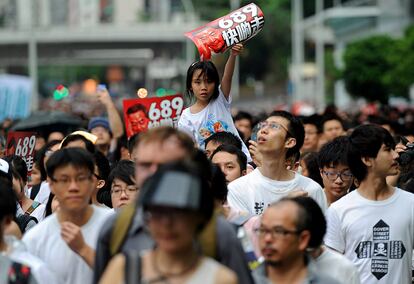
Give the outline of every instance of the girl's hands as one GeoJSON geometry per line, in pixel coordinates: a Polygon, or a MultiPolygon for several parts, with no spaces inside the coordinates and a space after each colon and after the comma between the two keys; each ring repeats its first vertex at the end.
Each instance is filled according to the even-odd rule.
{"type": "Polygon", "coordinates": [[[239,43],[234,45],[231,47],[231,54],[232,56],[236,56],[241,55],[239,54],[243,51],[244,47],[243,44],[239,43]]]}

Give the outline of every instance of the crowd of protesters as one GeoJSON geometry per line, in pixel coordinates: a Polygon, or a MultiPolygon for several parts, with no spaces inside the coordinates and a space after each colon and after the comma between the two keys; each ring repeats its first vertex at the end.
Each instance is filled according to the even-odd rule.
{"type": "MultiPolygon", "coordinates": [[[[257,117],[241,110],[233,118],[230,113],[231,92],[230,88],[235,59],[243,46],[235,46],[229,58],[221,82],[213,63],[197,62],[188,69],[187,92],[194,97],[194,104],[185,110],[178,129],[165,126],[155,127],[125,139],[125,126],[108,92],[101,89],[99,97],[107,112],[106,117],[91,117],[87,128],[70,133],[53,131],[38,139],[35,161],[30,178],[25,163],[19,156],[1,154],[0,167],[0,283],[267,283],[411,283],[414,242],[414,150],[410,145],[414,140],[414,114],[408,110],[404,113],[385,107],[378,114],[362,115],[351,118],[331,107],[322,113],[301,118],[281,109],[257,117]],[[212,117],[221,124],[217,132],[202,137],[203,124],[212,117]]],[[[6,136],[11,121],[5,121],[3,131],[6,136]]]]}

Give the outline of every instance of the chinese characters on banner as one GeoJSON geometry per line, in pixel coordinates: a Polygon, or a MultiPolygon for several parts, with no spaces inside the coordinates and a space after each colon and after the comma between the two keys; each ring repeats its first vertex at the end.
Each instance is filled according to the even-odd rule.
{"type": "Polygon", "coordinates": [[[222,53],[235,44],[245,42],[262,30],[264,23],[264,15],[260,8],[256,4],[251,3],[231,13],[205,25],[184,34],[193,41],[197,47],[200,55],[200,60],[209,60],[211,57],[211,52],[218,53],[222,53]]]}
{"type": "Polygon", "coordinates": [[[176,128],[182,111],[184,106],[184,101],[181,95],[173,95],[173,96],[142,98],[123,100],[123,108],[126,130],[128,138],[135,134],[157,126],[171,126],[176,128]]]}
{"type": "Polygon", "coordinates": [[[36,137],[35,132],[9,132],[7,138],[7,144],[6,155],[16,155],[21,157],[26,163],[28,172],[28,176],[30,176],[33,167],[35,151],[36,137]]]}

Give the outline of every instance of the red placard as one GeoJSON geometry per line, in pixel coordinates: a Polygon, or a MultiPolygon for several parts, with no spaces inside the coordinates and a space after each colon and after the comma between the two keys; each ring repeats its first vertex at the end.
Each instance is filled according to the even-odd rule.
{"type": "Polygon", "coordinates": [[[7,144],[6,155],[16,155],[21,157],[26,163],[28,172],[28,176],[30,176],[32,169],[34,161],[35,150],[36,140],[36,132],[9,132],[7,138],[7,144]]]}
{"type": "Polygon", "coordinates": [[[128,138],[137,133],[145,131],[150,128],[165,125],[177,127],[178,121],[184,106],[184,101],[181,95],[173,95],[173,96],[142,98],[123,100],[123,109],[126,128],[126,131],[128,138]]]}
{"type": "Polygon", "coordinates": [[[262,30],[264,23],[264,15],[261,9],[253,3],[247,5],[234,11],[227,15],[213,21],[203,26],[184,34],[193,41],[197,47],[200,55],[200,60],[210,60],[212,52],[218,53],[222,53],[235,44],[245,42],[262,30]]]}

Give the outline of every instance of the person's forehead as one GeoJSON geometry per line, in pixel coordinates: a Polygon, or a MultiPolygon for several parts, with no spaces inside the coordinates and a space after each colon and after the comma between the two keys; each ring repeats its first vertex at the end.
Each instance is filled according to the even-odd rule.
{"type": "Polygon", "coordinates": [[[134,112],[128,115],[132,117],[137,116],[145,116],[144,112],[141,110],[137,110],[139,111],[134,112]]]}
{"type": "Polygon", "coordinates": [[[331,119],[333,120],[328,120],[324,123],[324,127],[340,127],[342,126],[340,121],[339,121],[335,119],[331,119]]]}
{"type": "Polygon", "coordinates": [[[216,141],[211,140],[211,141],[208,142],[206,146],[206,148],[210,148],[208,149],[214,148],[214,149],[220,146],[222,144],[216,141]]]}
{"type": "Polygon", "coordinates": [[[136,149],[135,153],[135,157],[133,157],[135,161],[141,161],[159,163],[164,163],[180,159],[180,158],[184,158],[184,153],[183,149],[179,143],[176,139],[170,139],[174,137],[171,137],[163,141],[153,141],[141,142],[136,149]]]}
{"type": "Polygon", "coordinates": [[[234,122],[237,124],[249,125],[251,124],[249,119],[245,118],[242,118],[237,120],[234,122]]]}
{"type": "Polygon", "coordinates": [[[212,159],[212,162],[216,163],[236,163],[237,161],[237,155],[222,151],[218,152],[217,152],[212,159]]]}
{"type": "Polygon", "coordinates": [[[286,127],[289,125],[289,120],[283,117],[277,116],[271,116],[266,119],[267,122],[275,122],[281,124],[286,127]]]}
{"type": "Polygon", "coordinates": [[[304,124],[305,131],[306,130],[317,130],[317,126],[313,124],[307,123],[308,124],[304,124]]]}
{"type": "Polygon", "coordinates": [[[284,201],[273,206],[268,207],[265,211],[262,218],[262,224],[269,227],[278,226],[282,226],[287,228],[291,228],[297,226],[295,221],[297,217],[297,206],[292,202],[288,201],[284,201]]]}
{"type": "Polygon", "coordinates": [[[336,170],[340,171],[344,170],[349,169],[349,166],[341,163],[337,164],[334,164],[332,161],[329,166],[324,166],[324,168],[336,170]]]}
{"type": "Polygon", "coordinates": [[[54,175],[69,175],[78,174],[82,173],[89,172],[89,170],[86,165],[82,167],[83,166],[76,166],[72,164],[66,164],[68,165],[63,165],[56,168],[54,172],[54,175]]]}

